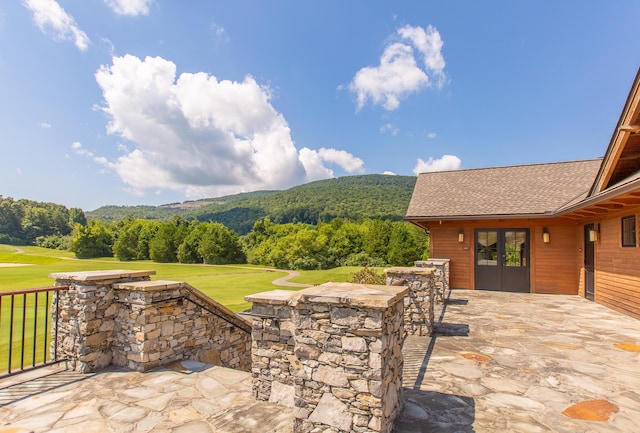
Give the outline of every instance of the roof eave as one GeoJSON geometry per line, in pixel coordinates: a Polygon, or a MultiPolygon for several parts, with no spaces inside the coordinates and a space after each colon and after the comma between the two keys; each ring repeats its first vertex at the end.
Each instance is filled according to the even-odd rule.
{"type": "Polygon", "coordinates": [[[406,216],[403,220],[407,222],[428,221],[453,221],[476,220],[485,220],[508,219],[522,219],[545,218],[552,218],[556,216],[552,213],[529,213],[525,214],[490,214],[468,215],[450,215],[428,216],[406,216]]]}
{"type": "Polygon", "coordinates": [[[619,196],[633,192],[640,189],[640,178],[633,181],[615,188],[608,189],[597,195],[589,197],[575,204],[568,207],[559,209],[558,211],[554,213],[554,216],[563,216],[575,211],[583,209],[589,206],[596,205],[619,196]]]}

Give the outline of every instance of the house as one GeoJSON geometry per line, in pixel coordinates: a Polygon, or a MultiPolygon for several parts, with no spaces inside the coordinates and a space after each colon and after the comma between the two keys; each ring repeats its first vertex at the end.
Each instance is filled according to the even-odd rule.
{"type": "Polygon", "coordinates": [[[601,159],[427,173],[419,174],[405,220],[430,231],[431,240],[431,257],[450,259],[450,286],[460,288],[558,294],[577,294],[636,318],[640,319],[640,244],[638,240],[638,224],[640,220],[640,73],[639,69],[605,155],[601,159]]]}

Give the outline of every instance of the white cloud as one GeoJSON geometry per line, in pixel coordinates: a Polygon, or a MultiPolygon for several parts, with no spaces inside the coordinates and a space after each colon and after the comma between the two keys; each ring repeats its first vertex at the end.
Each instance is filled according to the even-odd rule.
{"type": "Polygon", "coordinates": [[[38,125],[43,129],[51,129],[52,125],[50,123],[44,122],[42,122],[38,125]]]}
{"type": "Polygon", "coordinates": [[[391,171],[385,171],[381,174],[386,175],[394,176],[397,175],[397,174],[391,171]]]}
{"type": "Polygon", "coordinates": [[[458,157],[451,155],[444,155],[439,159],[434,159],[431,157],[429,157],[428,161],[424,161],[420,158],[418,158],[417,163],[413,171],[416,175],[420,173],[429,172],[446,171],[453,170],[457,170],[461,168],[461,161],[458,157]]]}
{"type": "Polygon", "coordinates": [[[322,159],[318,152],[305,147],[301,149],[299,158],[305,169],[309,181],[325,179],[334,177],[334,172],[330,169],[324,166],[322,159]]]}
{"type": "Polygon", "coordinates": [[[426,29],[419,27],[405,26],[397,30],[396,38],[400,41],[391,42],[384,50],[378,66],[370,66],[360,69],[355,75],[349,86],[350,91],[356,95],[356,105],[358,111],[369,101],[390,111],[397,109],[402,99],[426,87],[442,87],[446,82],[446,76],[444,72],[445,62],[441,52],[443,43],[439,33],[433,26],[429,25],[426,29]],[[417,55],[422,57],[424,66],[420,67],[415,59],[417,55]]]}
{"type": "Polygon", "coordinates": [[[110,9],[117,14],[122,15],[134,16],[141,15],[148,15],[150,7],[154,0],[104,0],[107,5],[110,9]]]}
{"type": "Polygon", "coordinates": [[[17,166],[16,171],[18,175],[22,175],[22,170],[19,166],[18,168],[17,166]]]}
{"type": "Polygon", "coordinates": [[[51,32],[55,39],[73,41],[77,48],[85,52],[91,42],[85,32],[78,27],[73,17],[66,13],[64,9],[54,0],[23,0],[23,4],[33,13],[33,18],[34,22],[43,32],[47,33],[47,31],[51,32]]]}
{"type": "Polygon", "coordinates": [[[380,128],[380,133],[384,133],[388,132],[392,135],[395,136],[399,133],[399,129],[392,124],[391,123],[387,123],[381,127],[380,128]]]}
{"type": "Polygon", "coordinates": [[[415,27],[407,25],[398,30],[398,34],[404,38],[410,40],[415,48],[422,54],[424,65],[426,70],[435,82],[434,84],[439,88],[443,86],[446,82],[446,78],[444,71],[446,63],[442,54],[443,41],[438,31],[432,25],[428,25],[426,29],[417,26],[415,27]]]}
{"type": "Polygon", "coordinates": [[[318,154],[324,162],[332,163],[339,166],[349,173],[364,173],[364,162],[360,159],[345,151],[324,147],[318,150],[318,154]]]}
{"type": "Polygon", "coordinates": [[[427,134],[427,138],[432,139],[433,139],[437,137],[437,134],[434,132],[428,132],[427,134]]]}
{"type": "Polygon", "coordinates": [[[362,170],[362,161],[345,152],[331,149],[312,150],[304,148],[298,153],[285,118],[270,105],[271,89],[259,85],[251,75],[240,82],[219,79],[206,73],[183,73],[176,77],[176,64],[160,57],[140,59],[131,55],[113,58],[113,65],[101,67],[96,73],[96,79],[103,92],[104,102],[102,109],[110,118],[107,129],[110,134],[116,134],[128,140],[131,150],[118,146],[124,154],[108,164],[135,193],[153,188],[183,190],[189,198],[263,189],[280,189],[311,180],[333,176],[333,172],[324,166],[325,162],[334,163],[349,171],[362,170]]]}

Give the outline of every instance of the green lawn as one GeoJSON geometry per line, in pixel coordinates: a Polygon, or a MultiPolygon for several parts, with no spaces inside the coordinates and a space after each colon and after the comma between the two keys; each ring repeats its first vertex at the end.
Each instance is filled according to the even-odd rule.
{"type": "MultiPolygon", "coordinates": [[[[136,270],[155,270],[157,275],[151,276],[153,280],[184,281],[236,312],[249,308],[251,304],[244,300],[244,296],[264,291],[289,288],[272,285],[272,281],[287,275],[285,271],[268,270],[261,267],[249,265],[218,266],[210,265],[163,264],[147,261],[121,262],[113,258],[90,260],[76,260],[73,253],[30,246],[18,247],[0,245],[0,293],[17,290],[52,286],[56,280],[49,278],[51,273],[115,269],[136,270]],[[17,264],[25,266],[2,266],[1,264],[17,264]]],[[[352,273],[360,269],[354,266],[321,271],[300,271],[300,275],[290,281],[313,285],[333,281],[350,281],[352,273]]],[[[10,299],[6,298],[2,302],[0,310],[0,372],[6,371],[7,363],[10,308],[10,299]]],[[[31,364],[33,353],[33,294],[27,298],[27,319],[25,327],[25,364],[31,364]]],[[[14,318],[14,339],[19,341],[13,345],[14,357],[12,368],[18,367],[20,360],[19,343],[22,333],[22,297],[15,300],[14,313],[19,315],[14,318]]],[[[36,337],[36,356],[41,360],[44,349],[43,332],[39,331],[36,337]]],[[[43,295],[39,295],[39,317],[45,314],[43,295]]]]}
{"type": "MultiPolygon", "coordinates": [[[[248,308],[250,304],[244,301],[244,296],[264,291],[286,288],[273,285],[271,281],[286,275],[285,271],[266,270],[261,267],[249,265],[220,266],[214,265],[161,264],[149,261],[120,262],[112,258],[93,260],[79,260],[74,258],[73,253],[36,247],[17,247],[0,245],[0,263],[22,264],[27,266],[0,267],[0,292],[31,288],[53,286],[54,280],[48,277],[51,273],[62,272],[120,269],[133,270],[153,270],[157,272],[151,279],[162,280],[185,281],[235,312],[248,308]]],[[[313,285],[331,281],[349,281],[353,272],[357,271],[358,267],[345,267],[319,271],[300,271],[300,275],[290,281],[313,285]]]]}

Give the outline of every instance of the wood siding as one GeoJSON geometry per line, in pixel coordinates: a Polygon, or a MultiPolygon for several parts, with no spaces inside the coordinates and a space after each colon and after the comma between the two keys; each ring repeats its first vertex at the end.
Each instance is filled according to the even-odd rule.
{"type": "Polygon", "coordinates": [[[451,260],[450,269],[450,283],[453,288],[474,289],[474,232],[476,228],[522,228],[530,230],[530,288],[532,293],[577,294],[580,274],[579,268],[582,258],[581,252],[578,247],[580,240],[575,238],[580,231],[576,229],[576,223],[562,220],[529,220],[516,219],[508,220],[455,221],[429,224],[431,239],[431,247],[430,256],[434,258],[447,258],[451,260]],[[543,227],[547,227],[550,234],[550,242],[546,245],[542,239],[543,227]],[[464,230],[464,242],[458,243],[458,234],[460,229],[464,230]]]}
{"type": "Polygon", "coordinates": [[[537,226],[531,229],[532,256],[532,292],[536,293],[557,294],[578,294],[579,278],[579,266],[582,261],[582,251],[577,247],[575,223],[570,225],[547,225],[551,242],[545,244],[542,239],[542,226],[537,226]]]}
{"type": "Polygon", "coordinates": [[[465,229],[464,243],[458,243],[458,234],[461,227],[444,224],[441,225],[433,224],[430,227],[430,238],[431,244],[430,257],[435,258],[446,258],[450,259],[450,287],[455,288],[462,288],[466,289],[473,288],[473,251],[471,251],[473,232],[471,229],[465,229]]]}
{"type": "Polygon", "coordinates": [[[637,241],[638,223],[640,216],[640,207],[616,214],[597,222],[600,226],[600,235],[596,245],[595,282],[595,301],[606,306],[636,318],[640,319],[640,248],[637,241]],[[621,218],[630,215],[636,215],[636,247],[622,247],[621,218]]]}

